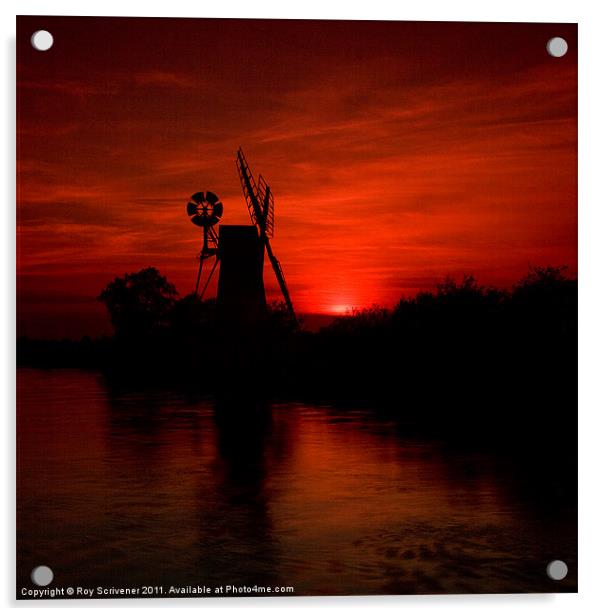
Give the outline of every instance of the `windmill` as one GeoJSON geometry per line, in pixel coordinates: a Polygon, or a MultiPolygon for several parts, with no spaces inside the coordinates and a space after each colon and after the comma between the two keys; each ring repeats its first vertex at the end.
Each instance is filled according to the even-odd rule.
{"type": "Polygon", "coordinates": [[[215,261],[199,297],[202,298],[210,282],[219,261],[218,241],[218,237],[214,228],[221,218],[223,214],[223,205],[214,193],[207,191],[206,193],[198,192],[192,195],[186,209],[188,215],[192,223],[203,228],[203,245],[199,257],[199,268],[196,281],[195,290],[195,294],[199,295],[198,291],[201,278],[204,261],[213,257],[215,261]]]}
{"type": "Polygon", "coordinates": [[[261,240],[270,261],[279,285],[288,311],[294,323],[297,321],[293,306],[280,262],[273,253],[270,242],[274,232],[274,198],[269,186],[260,174],[256,183],[241,147],[237,153],[236,162],[242,188],[252,223],[258,227],[261,240]]]}

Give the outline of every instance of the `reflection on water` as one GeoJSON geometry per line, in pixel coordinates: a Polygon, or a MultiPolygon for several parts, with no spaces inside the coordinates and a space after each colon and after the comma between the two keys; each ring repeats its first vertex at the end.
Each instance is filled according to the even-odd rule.
{"type": "Polygon", "coordinates": [[[506,466],[482,453],[460,451],[405,436],[399,426],[363,411],[295,403],[233,407],[169,392],[111,393],[99,375],[76,371],[20,371],[18,377],[18,586],[27,585],[32,567],[44,563],[54,568],[56,585],[208,584],[293,585],[297,594],[336,594],[545,591],[575,590],[575,529],[562,518],[533,505],[506,466]],[[564,582],[550,582],[545,575],[545,564],[556,557],[567,561],[571,572],[564,582]]]}

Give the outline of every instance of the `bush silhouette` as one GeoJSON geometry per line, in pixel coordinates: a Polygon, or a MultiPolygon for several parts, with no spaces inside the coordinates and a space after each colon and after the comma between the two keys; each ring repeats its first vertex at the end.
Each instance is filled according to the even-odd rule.
{"type": "Polygon", "coordinates": [[[167,317],[173,306],[178,293],[173,285],[152,266],[135,273],[127,273],[122,277],[117,277],[103,289],[97,299],[106,305],[116,336],[127,339],[137,339],[154,335],[167,325],[167,317]]]}
{"type": "Polygon", "coordinates": [[[216,301],[213,299],[203,301],[194,293],[186,296],[174,302],[168,314],[167,320],[171,333],[176,340],[198,340],[209,332],[214,326],[216,318],[216,301]]]}

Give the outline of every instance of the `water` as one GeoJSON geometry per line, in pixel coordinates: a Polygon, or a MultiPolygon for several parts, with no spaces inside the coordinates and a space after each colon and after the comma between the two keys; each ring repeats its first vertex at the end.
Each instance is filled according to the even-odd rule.
{"type": "Polygon", "coordinates": [[[171,392],[122,392],[110,390],[100,375],[83,371],[18,371],[18,588],[30,586],[29,575],[34,566],[45,563],[55,571],[55,585],[227,585],[293,586],[296,594],[342,594],[557,591],[576,590],[575,521],[533,496],[531,479],[506,460],[472,448],[456,447],[407,435],[400,426],[369,411],[298,403],[283,403],[255,409],[216,408],[214,402],[171,392]],[[569,563],[569,576],[560,583],[546,579],[545,564],[557,557],[569,563]],[[232,421],[237,410],[249,419],[232,421]]]}

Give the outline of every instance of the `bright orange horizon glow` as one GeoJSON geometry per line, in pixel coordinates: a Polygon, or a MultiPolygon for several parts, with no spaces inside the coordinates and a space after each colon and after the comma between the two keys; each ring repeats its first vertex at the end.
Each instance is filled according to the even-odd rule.
{"type": "Polygon", "coordinates": [[[354,307],[350,305],[344,304],[337,304],[330,306],[329,310],[327,310],[326,314],[339,315],[344,315],[349,313],[353,311],[354,307]]]}
{"type": "MultiPolygon", "coordinates": [[[[183,296],[193,290],[202,235],[184,213],[189,195],[203,189],[217,193],[225,205],[223,224],[249,224],[234,162],[237,147],[242,146],[255,175],[264,174],[275,195],[276,227],[272,246],[282,264],[297,312],[338,314],[375,304],[391,307],[401,297],[432,288],[447,275],[473,274],[481,284],[508,287],[527,273],[529,265],[567,265],[572,275],[577,273],[577,26],[563,24],[498,24],[18,17],[18,145],[18,334],[49,337],[92,335],[111,330],[103,308],[95,299],[102,287],[115,276],[153,265],[169,278],[183,296]],[[29,44],[30,33],[41,28],[53,31],[55,44],[49,52],[36,52],[29,44]],[[564,36],[570,51],[564,58],[550,58],[544,47],[551,36],[564,36]]],[[[269,299],[280,299],[274,276],[266,266],[265,279],[269,299]]]]}

